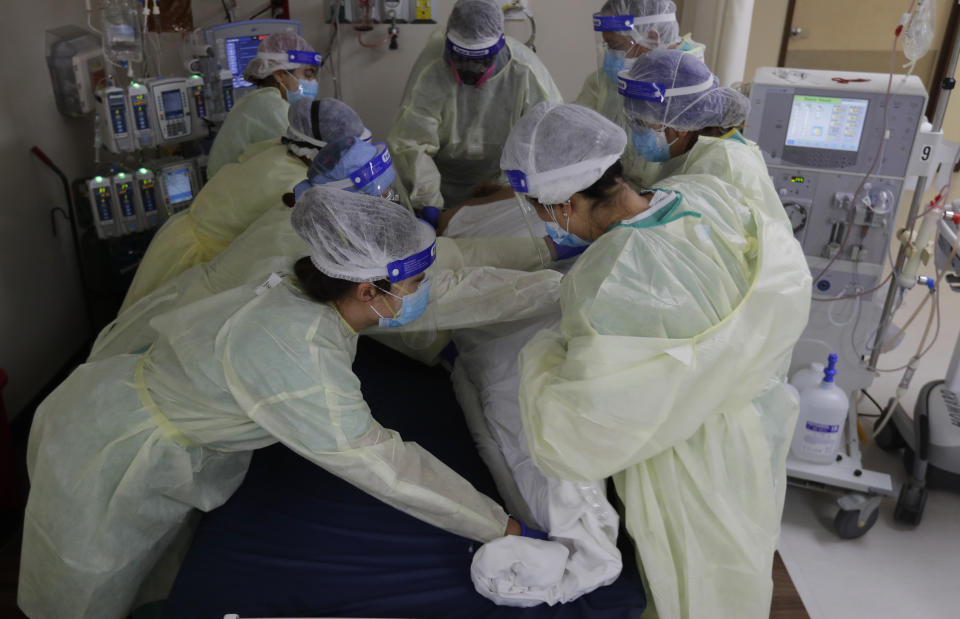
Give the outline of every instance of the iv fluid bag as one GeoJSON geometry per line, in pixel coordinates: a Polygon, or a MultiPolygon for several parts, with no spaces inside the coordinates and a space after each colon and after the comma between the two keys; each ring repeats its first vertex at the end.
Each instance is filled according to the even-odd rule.
{"type": "Polygon", "coordinates": [[[929,51],[935,36],[935,13],[936,9],[935,0],[919,0],[907,24],[902,37],[902,48],[905,55],[908,59],[915,62],[921,58],[929,51]]]}

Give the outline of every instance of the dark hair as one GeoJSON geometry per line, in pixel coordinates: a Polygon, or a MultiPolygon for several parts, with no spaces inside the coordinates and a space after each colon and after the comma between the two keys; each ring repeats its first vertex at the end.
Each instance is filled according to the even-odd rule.
{"type": "Polygon", "coordinates": [[[280,86],[272,73],[266,77],[259,80],[254,80],[253,83],[259,88],[274,87],[280,90],[280,86]]]}
{"type": "Polygon", "coordinates": [[[589,187],[581,191],[577,192],[587,198],[594,202],[594,206],[605,206],[611,203],[622,187],[623,167],[621,161],[618,160],[610,166],[598,180],[589,187]]]}
{"type": "MultiPolygon", "coordinates": [[[[294,272],[302,288],[311,299],[322,303],[333,302],[341,299],[351,292],[359,283],[328,276],[316,268],[309,257],[305,256],[297,260],[294,266],[294,272]]],[[[391,282],[386,278],[372,282],[380,290],[390,290],[391,282]]]]}

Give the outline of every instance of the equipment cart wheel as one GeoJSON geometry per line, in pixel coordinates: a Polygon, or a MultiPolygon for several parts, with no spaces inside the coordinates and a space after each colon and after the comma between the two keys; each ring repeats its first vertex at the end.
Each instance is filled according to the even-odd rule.
{"type": "Polygon", "coordinates": [[[846,539],[853,539],[863,536],[875,523],[878,516],[878,510],[874,510],[867,516],[865,521],[861,521],[861,511],[857,510],[841,510],[838,511],[834,520],[834,528],[839,537],[846,539]]]}
{"type": "MultiPolygon", "coordinates": [[[[880,433],[875,437],[876,445],[885,451],[893,451],[906,446],[906,442],[893,420],[890,420],[880,433]]],[[[880,422],[882,418],[874,422],[874,431],[876,427],[880,422]]]]}
{"type": "Polygon", "coordinates": [[[860,537],[872,528],[878,517],[881,497],[877,495],[868,496],[857,494],[849,494],[838,499],[839,510],[834,519],[834,530],[841,539],[854,539],[860,537]]]}
{"type": "Polygon", "coordinates": [[[920,522],[922,518],[927,498],[927,491],[925,487],[917,485],[911,481],[906,483],[902,486],[894,512],[894,519],[899,522],[913,526],[917,526],[920,522]]]}

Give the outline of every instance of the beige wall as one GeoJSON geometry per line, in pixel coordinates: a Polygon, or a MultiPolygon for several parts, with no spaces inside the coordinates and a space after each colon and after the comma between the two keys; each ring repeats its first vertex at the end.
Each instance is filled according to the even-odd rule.
{"type": "Polygon", "coordinates": [[[751,81],[757,68],[763,66],[776,66],[780,49],[783,26],[787,10],[788,0],[759,0],[755,2],[745,71],[745,81],[751,81]]]}
{"type": "MultiPolygon", "coordinates": [[[[397,51],[386,48],[367,49],[358,45],[356,33],[348,25],[344,33],[341,83],[343,100],[357,111],[374,133],[376,139],[383,140],[388,132],[400,101],[407,77],[427,38],[439,25],[401,24],[397,51]]],[[[591,16],[603,4],[598,0],[532,0],[530,5],[534,12],[537,26],[536,44],[538,55],[548,68],[566,100],[571,101],[577,96],[585,78],[596,66],[591,16]]],[[[291,0],[292,17],[303,21],[305,39],[325,50],[329,40],[330,26],[322,22],[322,3],[317,0],[291,0]]],[[[433,17],[441,24],[445,23],[454,2],[448,0],[434,2],[433,17]]],[[[529,27],[526,22],[507,22],[507,33],[523,41],[529,37],[529,27]]],[[[321,96],[333,96],[333,87],[329,72],[324,67],[321,83],[321,96]]],[[[385,35],[386,26],[379,25],[374,32],[364,33],[364,41],[376,41],[385,35]]]]}

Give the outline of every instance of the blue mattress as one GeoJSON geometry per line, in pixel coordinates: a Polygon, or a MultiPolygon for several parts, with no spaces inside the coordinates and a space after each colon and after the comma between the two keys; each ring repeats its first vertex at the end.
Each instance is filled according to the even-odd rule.
{"type": "MultiPolygon", "coordinates": [[[[475,592],[469,573],[474,542],[438,529],[388,506],[278,444],[256,452],[242,486],[226,504],[204,516],[165,608],[170,618],[220,618],[227,613],[237,613],[242,617],[360,617],[571,618],[612,619],[639,617],[646,602],[631,550],[624,550],[624,570],[618,581],[570,604],[522,609],[496,606],[475,592]]],[[[418,442],[474,484],[481,491],[500,501],[491,477],[475,449],[444,370],[422,366],[366,338],[361,338],[355,367],[373,414],[382,425],[398,430],[405,440],[418,442]]]]}

